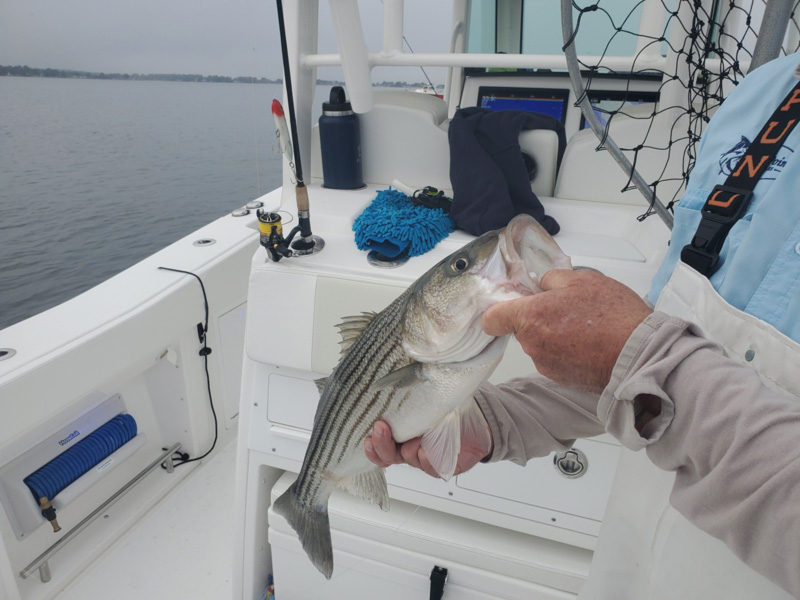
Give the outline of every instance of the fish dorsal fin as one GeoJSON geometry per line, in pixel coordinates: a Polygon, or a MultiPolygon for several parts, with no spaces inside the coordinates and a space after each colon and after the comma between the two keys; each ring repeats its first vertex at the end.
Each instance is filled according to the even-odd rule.
{"type": "Polygon", "coordinates": [[[329,378],[325,377],[323,378],[315,379],[314,382],[317,388],[321,396],[323,392],[328,379],[329,378]]]}
{"type": "Polygon", "coordinates": [[[414,362],[391,372],[375,381],[370,387],[370,390],[375,392],[389,388],[402,389],[421,383],[425,378],[422,371],[423,364],[418,362],[414,362]]]}
{"type": "Polygon", "coordinates": [[[386,480],[383,468],[376,467],[366,472],[361,473],[343,482],[340,487],[344,489],[349,493],[353,495],[364,499],[371,503],[376,504],[384,511],[389,511],[389,499],[386,480]]]}
{"type": "Polygon", "coordinates": [[[377,313],[373,312],[362,312],[361,315],[343,317],[342,322],[336,325],[342,338],[339,343],[341,347],[340,352],[341,356],[345,355],[375,317],[377,313]]]}

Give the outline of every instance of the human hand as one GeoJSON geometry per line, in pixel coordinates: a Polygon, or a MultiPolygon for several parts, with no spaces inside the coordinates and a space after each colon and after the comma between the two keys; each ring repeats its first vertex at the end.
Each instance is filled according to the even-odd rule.
{"type": "MultiPolygon", "coordinates": [[[[423,471],[432,477],[439,478],[438,474],[429,461],[421,443],[422,437],[413,438],[401,444],[395,442],[389,425],[384,421],[377,421],[373,427],[372,435],[367,437],[364,443],[365,453],[368,459],[380,467],[385,468],[394,464],[408,464],[423,471]]],[[[491,432],[484,419],[485,430],[479,431],[475,428],[468,429],[462,428],[461,439],[461,449],[457,459],[455,475],[465,472],[471,468],[492,452],[492,446],[491,432]]]]}
{"type": "Polygon", "coordinates": [[[494,305],[485,312],[482,319],[482,327],[487,334],[497,336],[513,333],[540,373],[562,385],[581,388],[600,393],[609,382],[613,368],[622,349],[633,331],[652,311],[634,291],[615,280],[590,270],[550,270],[541,277],[540,285],[544,292],[494,305]]]}

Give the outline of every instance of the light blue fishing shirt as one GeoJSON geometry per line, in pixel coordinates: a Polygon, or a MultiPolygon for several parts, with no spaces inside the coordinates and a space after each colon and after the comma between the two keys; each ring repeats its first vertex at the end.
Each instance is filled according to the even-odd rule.
{"type": "MultiPolygon", "coordinates": [[[[800,125],[796,125],[773,162],[756,185],[753,198],[744,217],[733,226],[720,253],[720,268],[709,278],[712,285],[728,303],[772,325],[793,340],[800,342],[800,125]]],[[[755,137],[797,82],[793,72],[800,62],[800,52],[773,60],[748,74],[713,116],[699,144],[697,161],[683,197],[675,208],[673,232],[668,252],[653,280],[648,297],[654,304],[674,270],[683,247],[691,241],[701,219],[700,211],[713,187],[724,182],[755,137]]]]}

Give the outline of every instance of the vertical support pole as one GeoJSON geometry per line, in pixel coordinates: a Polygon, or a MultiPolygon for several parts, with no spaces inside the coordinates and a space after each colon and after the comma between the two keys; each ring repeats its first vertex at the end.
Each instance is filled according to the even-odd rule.
{"type": "Polygon", "coordinates": [[[793,2],[789,0],[768,0],[759,30],[758,40],[754,49],[750,67],[750,71],[778,57],[781,49],[791,15],[793,2]]]}
{"type": "Polygon", "coordinates": [[[404,0],[383,0],[383,53],[389,55],[399,54],[403,52],[404,19],[404,0]]]}
{"type": "Polygon", "coordinates": [[[353,111],[357,113],[365,113],[370,111],[374,104],[372,93],[371,70],[369,63],[368,50],[364,41],[363,30],[357,0],[330,0],[330,8],[337,39],[344,77],[353,111]]]}
{"type": "MultiPolygon", "coordinates": [[[[454,29],[451,33],[450,53],[464,53],[466,49],[468,32],[467,27],[471,10],[471,0],[453,0],[452,16],[451,21],[454,25],[454,29]]],[[[448,117],[452,118],[459,104],[463,89],[464,69],[460,67],[448,67],[445,83],[444,98],[448,107],[448,117]]]]}

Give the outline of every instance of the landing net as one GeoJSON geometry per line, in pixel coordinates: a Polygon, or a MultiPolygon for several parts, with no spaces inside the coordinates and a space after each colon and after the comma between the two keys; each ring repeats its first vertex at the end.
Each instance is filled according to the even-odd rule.
{"type": "MultiPolygon", "coordinates": [[[[607,141],[612,139],[634,167],[640,172],[653,194],[645,194],[651,202],[649,210],[640,219],[652,215],[654,198],[659,198],[670,212],[680,197],[694,165],[699,140],[707,122],[735,86],[743,79],[750,67],[766,8],[767,0],[642,0],[633,4],[611,0],[586,1],[573,0],[572,33],[565,28],[565,39],[574,40],[580,69],[584,74],[585,95],[592,101],[592,91],[601,87],[604,73],[629,77],[629,84],[642,75],[660,75],[659,103],[642,102],[633,85],[627,85],[623,96],[614,101],[594,102],[592,107],[603,128],[598,150],[605,150],[607,141]],[[588,40],[597,38],[599,32],[606,32],[607,40],[601,51],[587,52],[588,40]],[[619,47],[636,47],[627,64],[620,68],[619,47]]],[[[800,49],[799,0],[789,0],[789,21],[778,24],[783,41],[778,54],[787,55],[800,49]]],[[[628,182],[623,191],[634,189],[630,172],[628,182]]]]}

